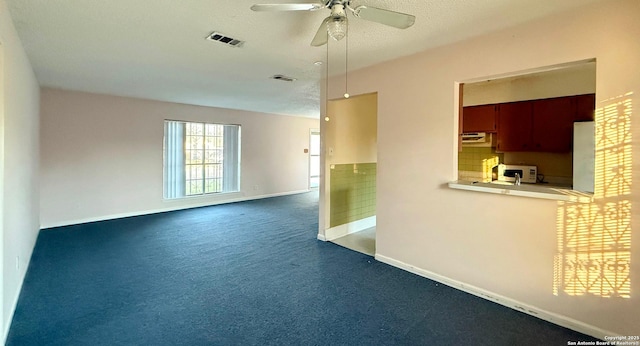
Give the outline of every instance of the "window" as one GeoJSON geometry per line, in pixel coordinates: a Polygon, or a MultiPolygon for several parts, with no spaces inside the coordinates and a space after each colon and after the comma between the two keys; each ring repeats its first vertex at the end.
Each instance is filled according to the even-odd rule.
{"type": "Polygon", "coordinates": [[[239,191],[240,138],[240,126],[176,121],[165,121],[164,146],[164,198],[169,199],[208,194],[239,191]]]}

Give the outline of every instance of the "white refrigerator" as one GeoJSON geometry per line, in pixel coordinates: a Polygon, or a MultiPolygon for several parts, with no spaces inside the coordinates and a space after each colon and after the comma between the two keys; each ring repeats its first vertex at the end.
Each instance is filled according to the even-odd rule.
{"type": "Polygon", "coordinates": [[[593,121],[589,122],[578,122],[574,123],[573,156],[573,190],[594,193],[595,167],[595,126],[593,121]]]}

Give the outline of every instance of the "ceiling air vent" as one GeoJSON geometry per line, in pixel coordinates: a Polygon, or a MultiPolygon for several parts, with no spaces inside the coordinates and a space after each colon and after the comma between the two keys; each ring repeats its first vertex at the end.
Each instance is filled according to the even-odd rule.
{"type": "Polygon", "coordinates": [[[206,37],[206,39],[211,41],[215,41],[228,45],[232,47],[241,47],[244,43],[244,41],[232,38],[218,32],[214,32],[212,33],[206,37]]]}
{"type": "Polygon", "coordinates": [[[287,82],[292,82],[296,80],[296,78],[294,78],[278,74],[271,77],[270,78],[275,80],[279,80],[287,82]]]}

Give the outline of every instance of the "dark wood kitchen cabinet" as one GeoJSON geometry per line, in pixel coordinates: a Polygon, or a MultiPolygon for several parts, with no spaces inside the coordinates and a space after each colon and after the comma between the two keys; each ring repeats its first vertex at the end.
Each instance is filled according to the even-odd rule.
{"type": "Polygon", "coordinates": [[[570,97],[572,105],[572,109],[574,114],[574,122],[590,121],[594,121],[595,103],[595,94],[586,94],[584,95],[579,95],[570,97]]]}
{"type": "Polygon", "coordinates": [[[488,104],[490,105],[468,106],[463,108],[463,133],[476,132],[496,133],[496,115],[498,106],[494,104],[488,104]]]}
{"type": "Polygon", "coordinates": [[[568,152],[572,151],[573,133],[573,123],[577,121],[594,121],[595,95],[591,94],[582,95],[498,104],[497,127],[497,150],[505,152],[512,151],[559,152],[568,152]]]}
{"type": "Polygon", "coordinates": [[[542,152],[567,152],[571,151],[573,138],[573,127],[574,115],[572,111],[572,103],[570,98],[566,97],[537,100],[532,102],[533,107],[532,128],[532,150],[542,152]]]}
{"type": "Polygon", "coordinates": [[[497,144],[496,149],[499,151],[532,151],[531,144],[532,140],[531,136],[532,130],[532,113],[533,109],[531,101],[524,101],[520,102],[513,102],[500,104],[499,109],[497,125],[497,144]]]}

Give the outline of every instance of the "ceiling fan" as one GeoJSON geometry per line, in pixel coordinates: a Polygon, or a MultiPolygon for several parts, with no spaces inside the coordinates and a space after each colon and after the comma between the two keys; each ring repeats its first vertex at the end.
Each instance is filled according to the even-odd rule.
{"type": "Polygon", "coordinates": [[[402,29],[410,28],[415,23],[415,16],[407,14],[362,5],[355,8],[351,7],[351,0],[323,0],[322,2],[310,3],[266,4],[257,4],[250,7],[254,11],[314,11],[327,8],[331,10],[331,14],[322,22],[316,34],[311,43],[312,46],[321,46],[326,44],[329,36],[337,41],[345,37],[347,33],[347,13],[351,12],[355,17],[402,29]]]}

